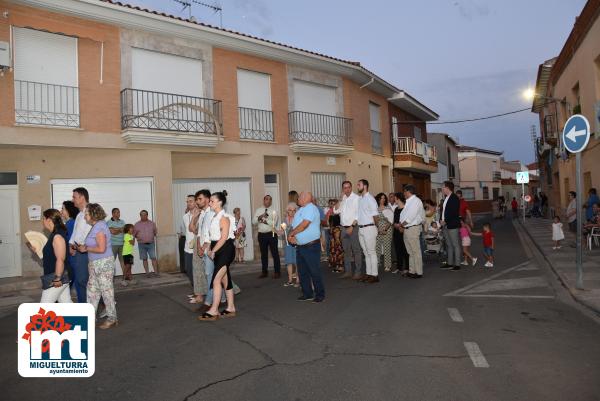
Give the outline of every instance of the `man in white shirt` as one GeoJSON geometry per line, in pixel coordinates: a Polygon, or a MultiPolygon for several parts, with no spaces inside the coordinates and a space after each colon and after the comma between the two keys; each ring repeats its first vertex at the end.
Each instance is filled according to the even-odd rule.
{"type": "Polygon", "coordinates": [[[270,252],[274,262],[274,271],[273,278],[276,279],[280,278],[280,261],[278,249],[278,238],[276,230],[279,230],[279,217],[272,205],[272,197],[266,194],[263,199],[263,207],[258,208],[255,212],[252,223],[257,226],[259,246],[261,255],[262,272],[259,278],[264,278],[268,277],[268,253],[270,252]]]}
{"type": "Polygon", "coordinates": [[[195,202],[195,195],[188,195],[186,199],[186,212],[183,217],[183,232],[185,236],[184,254],[185,272],[192,286],[194,282],[193,277],[193,254],[195,234],[190,229],[190,224],[194,214],[198,208],[195,202]]]}
{"type": "Polygon", "coordinates": [[[87,283],[89,278],[88,265],[88,257],[87,252],[83,253],[78,251],[78,245],[84,245],[86,238],[92,227],[85,221],[85,210],[89,201],[89,195],[87,190],[81,186],[73,190],[72,197],[73,204],[81,211],[77,215],[71,236],[69,240],[69,246],[70,250],[73,276],[71,279],[76,290],[78,303],[87,303],[87,283]]]}
{"type": "Polygon", "coordinates": [[[360,196],[358,208],[358,217],[359,239],[362,250],[365,256],[366,274],[360,281],[368,283],[375,283],[379,282],[378,275],[378,258],[376,250],[376,239],[378,232],[377,226],[378,224],[378,208],[376,200],[369,192],[369,182],[365,179],[358,180],[357,188],[360,196]]]}
{"type": "Polygon", "coordinates": [[[400,215],[400,223],[404,230],[404,241],[409,257],[409,270],[408,277],[413,278],[422,278],[423,274],[423,266],[420,236],[425,215],[422,201],[415,195],[415,187],[411,184],[404,186],[404,193],[406,200],[405,206],[400,215]]]}
{"type": "Polygon", "coordinates": [[[362,253],[359,239],[358,222],[358,204],[360,199],[358,195],[352,191],[352,184],[349,180],[342,183],[342,200],[338,207],[334,207],[333,213],[340,215],[340,223],[342,227],[342,245],[344,252],[344,267],[345,273],[339,278],[351,278],[358,280],[362,278],[362,253]],[[352,260],[354,260],[355,265],[354,276],[352,268],[352,260]]]}

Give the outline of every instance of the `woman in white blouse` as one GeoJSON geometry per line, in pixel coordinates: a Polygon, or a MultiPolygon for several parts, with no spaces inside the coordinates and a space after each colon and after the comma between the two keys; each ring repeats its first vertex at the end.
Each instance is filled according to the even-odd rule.
{"type": "Polygon", "coordinates": [[[215,269],[210,285],[213,290],[213,301],[210,309],[201,315],[198,319],[204,321],[214,321],[219,318],[228,318],[236,316],[236,311],[234,303],[234,291],[229,268],[235,257],[234,234],[234,221],[233,217],[225,213],[224,208],[226,201],[226,191],[213,193],[210,199],[209,206],[215,214],[211,221],[209,229],[209,237],[211,244],[208,256],[214,260],[215,269]],[[218,308],[220,303],[223,288],[225,288],[227,303],[227,307],[223,311],[219,312],[218,308]]]}

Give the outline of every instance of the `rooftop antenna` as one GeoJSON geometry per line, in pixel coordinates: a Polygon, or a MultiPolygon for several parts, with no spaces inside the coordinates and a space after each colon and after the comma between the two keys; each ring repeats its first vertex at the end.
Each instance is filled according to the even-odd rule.
{"type": "Polygon", "coordinates": [[[211,5],[211,4],[206,3],[196,0],[171,0],[182,5],[183,6],[182,11],[188,10],[188,18],[193,21],[196,20],[192,14],[192,7],[194,4],[210,9],[214,11],[214,13],[219,13],[220,23],[220,28],[223,28],[222,7],[216,3],[211,5]]]}

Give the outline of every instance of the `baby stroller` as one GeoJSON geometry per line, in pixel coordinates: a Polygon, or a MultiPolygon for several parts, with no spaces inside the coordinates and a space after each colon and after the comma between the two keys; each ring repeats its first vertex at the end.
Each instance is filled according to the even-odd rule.
{"type": "Polygon", "coordinates": [[[425,249],[425,253],[430,254],[435,254],[440,255],[443,251],[443,243],[444,239],[441,231],[428,230],[424,235],[425,245],[426,245],[425,249]]]}

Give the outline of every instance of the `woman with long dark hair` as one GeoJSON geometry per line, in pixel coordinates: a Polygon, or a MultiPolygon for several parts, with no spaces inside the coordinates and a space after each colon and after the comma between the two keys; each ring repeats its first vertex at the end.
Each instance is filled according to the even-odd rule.
{"type": "Polygon", "coordinates": [[[394,212],[394,229],[393,240],[397,257],[397,269],[392,272],[393,273],[401,272],[403,276],[407,276],[409,269],[409,255],[405,245],[403,236],[404,230],[400,223],[400,215],[405,206],[406,200],[402,193],[396,193],[396,201],[397,207],[394,212]]]}
{"type": "Polygon", "coordinates": [[[202,321],[214,321],[219,318],[228,318],[236,316],[236,311],[234,303],[234,291],[229,268],[235,257],[234,235],[234,226],[235,222],[232,216],[225,213],[224,207],[227,201],[225,191],[211,194],[209,205],[212,210],[215,214],[210,224],[209,231],[209,238],[211,242],[210,249],[208,255],[214,262],[215,270],[209,285],[213,290],[213,301],[210,309],[197,318],[202,321]],[[219,312],[219,306],[223,289],[225,289],[227,303],[227,307],[223,311],[219,312]]]}
{"type": "Polygon", "coordinates": [[[378,193],[375,198],[378,206],[378,233],[376,239],[376,248],[378,261],[381,255],[383,255],[384,269],[387,273],[391,270],[392,264],[392,256],[391,251],[393,239],[393,230],[392,228],[394,213],[388,206],[388,196],[384,193],[378,193]]]}
{"type": "Polygon", "coordinates": [[[45,246],[42,250],[43,256],[42,260],[43,264],[42,288],[43,288],[40,303],[72,303],[69,286],[69,279],[66,266],[67,246],[67,230],[62,219],[61,212],[55,209],[48,209],[43,212],[43,226],[50,234],[45,246]]]}

